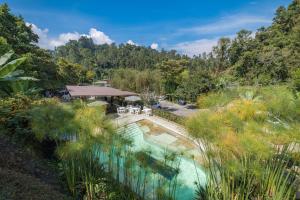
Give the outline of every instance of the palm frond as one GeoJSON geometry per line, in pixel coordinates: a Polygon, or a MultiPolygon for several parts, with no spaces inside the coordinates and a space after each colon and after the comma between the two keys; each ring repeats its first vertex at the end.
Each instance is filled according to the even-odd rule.
{"type": "Polygon", "coordinates": [[[11,57],[14,53],[13,51],[9,51],[9,52],[0,57],[0,66],[4,65],[11,57]]]}
{"type": "Polygon", "coordinates": [[[1,68],[0,69],[0,77],[4,77],[8,75],[13,72],[16,68],[26,60],[26,57],[22,57],[22,58],[17,59],[10,62],[6,64],[1,68]]]}

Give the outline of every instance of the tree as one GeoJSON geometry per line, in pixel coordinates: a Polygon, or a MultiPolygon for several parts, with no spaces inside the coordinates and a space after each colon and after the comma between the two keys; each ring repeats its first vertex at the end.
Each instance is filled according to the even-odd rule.
{"type": "Polygon", "coordinates": [[[161,62],[163,63],[158,64],[158,68],[160,71],[162,75],[163,80],[164,90],[166,93],[167,94],[172,94],[177,88],[181,81],[181,74],[187,66],[188,65],[188,61],[186,60],[168,60],[166,61],[161,62]]]}
{"type": "Polygon", "coordinates": [[[67,60],[61,58],[61,59],[58,60],[58,73],[59,75],[62,79],[64,84],[77,84],[82,83],[82,82],[84,79],[84,69],[81,65],[72,63],[67,61],[67,60]]]}
{"type": "Polygon", "coordinates": [[[2,55],[9,51],[10,49],[11,51],[11,46],[8,44],[6,39],[2,37],[0,37],[0,55],[2,55]]]}
{"type": "Polygon", "coordinates": [[[251,34],[253,32],[246,30],[242,30],[237,33],[237,37],[233,39],[233,40],[229,49],[229,58],[231,65],[234,65],[239,59],[243,54],[245,52],[251,50],[251,45],[252,41],[251,34]]]}
{"type": "Polygon", "coordinates": [[[206,93],[210,91],[215,88],[214,80],[212,76],[208,73],[204,71],[200,70],[196,71],[192,71],[194,72],[190,73],[188,79],[180,84],[175,93],[178,98],[194,102],[196,101],[198,96],[206,93]]]}
{"type": "Polygon", "coordinates": [[[0,37],[2,37],[6,39],[7,43],[11,45],[12,49],[18,54],[28,53],[31,49],[35,48],[35,45],[32,43],[37,43],[38,41],[38,37],[37,35],[33,33],[30,26],[27,26],[22,17],[17,17],[10,13],[10,10],[7,4],[4,4],[0,5],[0,37]]]}
{"type": "Polygon", "coordinates": [[[87,72],[86,70],[85,79],[86,81],[90,83],[92,83],[95,77],[96,77],[96,73],[94,71],[90,70],[88,70],[87,72]]]}
{"type": "Polygon", "coordinates": [[[55,63],[52,56],[49,52],[50,51],[39,48],[37,48],[32,51],[25,54],[23,55],[27,57],[27,58],[26,62],[22,65],[21,69],[24,70],[25,75],[35,77],[39,79],[39,87],[48,90],[60,88],[63,86],[63,82],[59,79],[58,71],[58,67],[57,63],[55,63]]]}
{"type": "Polygon", "coordinates": [[[161,94],[161,76],[159,71],[157,70],[148,70],[146,69],[142,71],[137,70],[133,69],[123,68],[119,68],[121,69],[117,69],[113,70],[112,75],[113,73],[111,80],[112,82],[112,86],[120,89],[132,91],[140,93],[154,93],[158,95],[161,94]]]}
{"type": "Polygon", "coordinates": [[[50,51],[45,50],[35,46],[38,41],[38,36],[32,30],[32,26],[26,23],[22,17],[13,15],[10,10],[7,4],[2,4],[0,7],[0,55],[1,55],[10,50],[13,50],[16,54],[17,57],[26,57],[26,60],[19,69],[24,71],[24,75],[39,78],[39,87],[45,89],[52,89],[60,87],[61,85],[57,79],[57,67],[54,61],[50,51]]]}
{"type": "Polygon", "coordinates": [[[217,71],[219,72],[225,70],[229,65],[229,52],[230,44],[231,42],[229,38],[220,38],[218,42],[217,46],[213,47],[213,52],[217,60],[217,71]]]}

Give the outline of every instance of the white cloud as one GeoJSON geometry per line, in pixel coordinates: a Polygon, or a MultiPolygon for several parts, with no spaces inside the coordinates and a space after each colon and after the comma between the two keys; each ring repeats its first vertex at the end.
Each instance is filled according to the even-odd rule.
{"type": "Polygon", "coordinates": [[[158,49],[158,44],[156,43],[152,43],[150,47],[153,49],[156,49],[154,50],[158,49]]]}
{"type": "Polygon", "coordinates": [[[137,46],[139,45],[131,40],[128,40],[126,43],[130,45],[134,45],[137,46]]]}
{"type": "Polygon", "coordinates": [[[78,40],[82,35],[76,32],[72,33],[64,33],[60,34],[58,38],[51,39],[47,40],[49,41],[49,45],[50,49],[54,49],[52,48],[63,45],[67,43],[68,41],[73,40],[78,40]]]}
{"type": "Polygon", "coordinates": [[[47,29],[42,29],[38,27],[34,24],[28,23],[25,24],[28,26],[32,25],[31,26],[32,31],[38,35],[39,36],[39,40],[38,45],[42,48],[49,49],[53,49],[58,46],[64,45],[65,44],[70,40],[78,40],[80,37],[85,36],[91,38],[95,44],[109,44],[113,43],[113,39],[112,41],[106,34],[102,32],[97,30],[96,28],[92,28],[89,30],[89,34],[81,34],[77,32],[70,33],[61,33],[58,37],[50,38],[48,35],[49,30],[47,29]]]}
{"type": "Polygon", "coordinates": [[[95,44],[109,44],[113,43],[113,40],[110,39],[109,36],[108,36],[102,32],[97,30],[98,29],[92,28],[91,28],[89,32],[89,35],[93,40],[95,44]]]}
{"type": "Polygon", "coordinates": [[[48,29],[42,29],[38,28],[35,24],[31,24],[26,22],[27,27],[28,26],[31,26],[32,31],[35,33],[39,36],[39,40],[38,45],[39,46],[42,48],[44,48],[48,49],[49,45],[48,36],[48,31],[49,33],[48,29]]]}
{"type": "Polygon", "coordinates": [[[212,39],[203,39],[192,41],[185,42],[179,43],[171,47],[171,49],[174,49],[178,51],[179,53],[188,55],[188,56],[192,57],[192,56],[201,54],[205,52],[210,52],[212,51],[212,47],[217,45],[218,39],[219,38],[216,38],[212,39]]]}
{"type": "Polygon", "coordinates": [[[237,30],[250,28],[252,27],[256,27],[269,24],[273,21],[264,17],[257,16],[243,15],[231,15],[233,16],[229,16],[223,17],[219,20],[210,24],[198,26],[195,26],[190,28],[182,29],[178,30],[178,34],[194,33],[195,34],[210,34],[221,33],[229,31],[233,31],[237,30]]]}

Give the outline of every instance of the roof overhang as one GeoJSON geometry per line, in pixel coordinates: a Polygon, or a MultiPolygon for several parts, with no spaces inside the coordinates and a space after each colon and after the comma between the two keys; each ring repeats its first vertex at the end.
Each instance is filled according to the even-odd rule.
{"type": "Polygon", "coordinates": [[[87,97],[91,96],[102,97],[112,97],[117,96],[124,97],[137,95],[136,93],[127,91],[123,91],[115,88],[109,87],[91,86],[77,86],[67,85],[66,87],[71,97],[87,97]]]}

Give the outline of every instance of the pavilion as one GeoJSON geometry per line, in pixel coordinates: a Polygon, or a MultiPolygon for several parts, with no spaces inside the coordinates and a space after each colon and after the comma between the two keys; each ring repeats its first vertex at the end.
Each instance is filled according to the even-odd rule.
{"type": "Polygon", "coordinates": [[[121,97],[136,96],[137,94],[133,92],[125,91],[120,90],[115,88],[110,87],[90,86],[75,86],[67,85],[66,88],[72,98],[76,98],[77,97],[81,98],[96,97],[121,97]]]}

